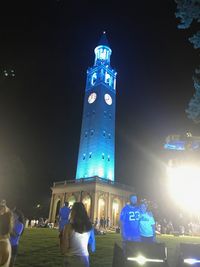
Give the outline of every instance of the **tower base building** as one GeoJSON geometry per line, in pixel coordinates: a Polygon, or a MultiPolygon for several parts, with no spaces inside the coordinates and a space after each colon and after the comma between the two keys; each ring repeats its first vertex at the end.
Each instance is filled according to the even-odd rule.
{"type": "Polygon", "coordinates": [[[52,195],[50,207],[49,218],[50,222],[56,223],[58,217],[58,213],[60,208],[66,200],[71,207],[75,201],[79,201],[83,202],[85,206],[89,216],[92,222],[95,222],[97,218],[99,222],[101,218],[109,219],[109,227],[117,227],[119,224],[119,215],[122,208],[129,200],[129,194],[134,193],[134,189],[129,186],[98,177],[97,176],[86,179],[71,180],[59,182],[54,182],[52,189],[52,195]]]}

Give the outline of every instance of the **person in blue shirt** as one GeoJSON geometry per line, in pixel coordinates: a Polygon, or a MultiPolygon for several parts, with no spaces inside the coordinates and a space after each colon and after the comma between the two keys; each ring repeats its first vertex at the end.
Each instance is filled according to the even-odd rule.
{"type": "Polygon", "coordinates": [[[60,208],[59,213],[59,234],[60,232],[59,237],[63,236],[62,235],[62,233],[65,225],[69,223],[69,215],[71,211],[70,207],[69,209],[69,204],[68,202],[64,202],[64,206],[60,208]]]}
{"type": "Polygon", "coordinates": [[[152,213],[149,209],[148,211],[148,204],[146,203],[142,203],[141,206],[141,215],[139,223],[139,227],[141,239],[142,242],[155,242],[155,221],[152,213]]]}
{"type": "Polygon", "coordinates": [[[137,197],[135,194],[131,194],[133,195],[130,195],[130,204],[125,205],[121,211],[120,216],[120,224],[122,240],[125,241],[129,241],[140,242],[141,240],[139,228],[139,223],[141,212],[137,202],[138,202],[137,197]]]}
{"type": "Polygon", "coordinates": [[[24,229],[24,225],[25,221],[23,213],[17,209],[16,208],[13,212],[14,221],[14,225],[13,230],[10,236],[10,242],[12,250],[11,257],[11,259],[9,267],[13,267],[15,263],[18,250],[19,242],[21,236],[22,236],[24,229]]]}

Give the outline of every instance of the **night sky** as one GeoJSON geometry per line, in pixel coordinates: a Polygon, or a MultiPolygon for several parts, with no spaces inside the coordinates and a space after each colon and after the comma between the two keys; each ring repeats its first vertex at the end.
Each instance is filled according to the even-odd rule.
{"type": "Polygon", "coordinates": [[[174,1],[111,1],[77,1],[55,0],[31,1],[1,1],[0,14],[0,31],[1,35],[0,48],[0,198],[6,198],[10,207],[16,205],[26,212],[34,207],[39,203],[47,209],[51,194],[50,188],[54,181],[74,179],[76,170],[87,68],[94,65],[94,49],[97,45],[103,31],[106,30],[109,43],[112,50],[111,65],[117,72],[116,113],[116,181],[134,186],[139,195],[152,199],[158,202],[167,198],[163,165],[166,159],[163,147],[166,136],[170,134],[179,134],[189,130],[195,135],[200,135],[200,127],[187,118],[185,111],[189,100],[194,92],[192,76],[199,61],[198,53],[189,42],[188,38],[192,33],[188,30],[177,29],[178,21],[175,17],[176,5],[174,1]],[[13,69],[15,76],[10,75],[13,69]],[[4,70],[9,74],[5,76],[4,70]]]}

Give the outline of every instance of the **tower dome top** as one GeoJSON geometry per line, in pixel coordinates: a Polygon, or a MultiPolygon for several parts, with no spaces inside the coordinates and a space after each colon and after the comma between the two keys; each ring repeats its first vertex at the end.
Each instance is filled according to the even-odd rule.
{"type": "Polygon", "coordinates": [[[106,65],[110,65],[110,58],[112,51],[110,47],[109,46],[108,41],[106,36],[106,32],[104,31],[97,46],[94,50],[95,54],[95,60],[94,65],[102,65],[102,64],[106,65]]]}
{"type": "Polygon", "coordinates": [[[105,46],[109,47],[109,45],[106,35],[106,31],[103,31],[103,33],[98,43],[98,46],[102,45],[105,46]]]}

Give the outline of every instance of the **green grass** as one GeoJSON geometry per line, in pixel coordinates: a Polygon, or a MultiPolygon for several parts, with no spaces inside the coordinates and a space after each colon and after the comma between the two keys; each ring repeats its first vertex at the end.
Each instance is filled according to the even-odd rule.
{"type": "MultiPolygon", "coordinates": [[[[62,266],[62,257],[59,250],[58,230],[54,229],[47,229],[35,228],[31,229],[27,228],[20,240],[19,250],[16,263],[16,267],[25,267],[29,266],[34,267],[56,267],[62,266]]],[[[90,255],[91,267],[112,267],[112,259],[114,243],[117,242],[121,242],[120,234],[111,233],[101,236],[96,236],[96,252],[90,255]]],[[[176,261],[178,253],[179,244],[182,242],[186,243],[200,243],[200,237],[176,237],[167,235],[157,236],[157,242],[163,242],[166,244],[168,251],[168,258],[169,266],[171,267],[175,266],[176,261]]]]}

